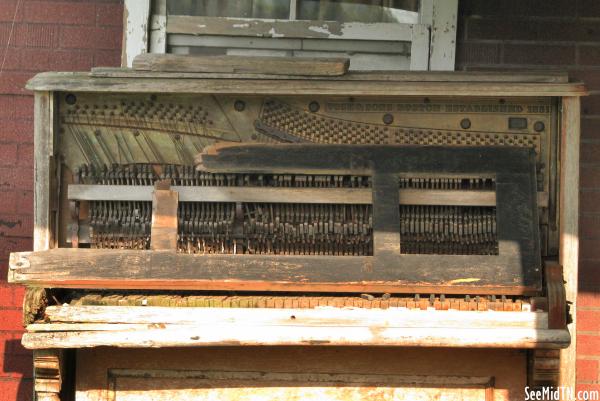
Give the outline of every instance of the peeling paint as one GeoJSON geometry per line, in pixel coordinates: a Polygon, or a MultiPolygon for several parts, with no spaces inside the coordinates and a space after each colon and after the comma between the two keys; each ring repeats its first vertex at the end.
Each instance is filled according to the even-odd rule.
{"type": "Polygon", "coordinates": [[[242,23],[244,24],[233,24],[232,27],[235,28],[246,28],[250,27],[250,24],[246,23],[242,23]]]}
{"type": "Polygon", "coordinates": [[[332,35],[330,31],[329,30],[327,25],[323,25],[325,26],[309,26],[308,29],[309,30],[314,32],[321,33],[328,35],[332,35]]]}
{"type": "Polygon", "coordinates": [[[276,32],[274,27],[272,27],[268,32],[269,35],[274,38],[281,37],[285,37],[285,35],[276,32]]]}

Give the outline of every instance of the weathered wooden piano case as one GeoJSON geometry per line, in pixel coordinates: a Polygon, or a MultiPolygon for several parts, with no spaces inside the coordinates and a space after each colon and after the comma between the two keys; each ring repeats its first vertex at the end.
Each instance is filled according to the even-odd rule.
{"type": "Polygon", "coordinates": [[[522,400],[525,387],[574,383],[574,316],[577,276],[579,99],[586,91],[562,74],[416,73],[349,73],[336,77],[267,75],[134,73],[125,69],[92,73],[44,73],[27,84],[35,93],[35,250],[11,255],[9,281],[26,285],[24,347],[34,350],[35,389],[38,400],[117,401],[152,400],[522,400]]]}

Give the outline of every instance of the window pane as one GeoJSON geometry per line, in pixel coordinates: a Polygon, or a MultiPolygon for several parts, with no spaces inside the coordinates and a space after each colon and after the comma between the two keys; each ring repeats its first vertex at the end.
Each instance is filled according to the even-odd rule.
{"type": "Polygon", "coordinates": [[[380,22],[403,22],[401,17],[402,11],[418,11],[418,0],[298,0],[298,19],[307,20],[324,20],[346,22],[367,22],[371,23],[380,22]]]}
{"type": "Polygon", "coordinates": [[[198,16],[221,17],[254,18],[275,19],[289,19],[289,0],[168,0],[167,9],[169,15],[187,15],[198,16]]]}

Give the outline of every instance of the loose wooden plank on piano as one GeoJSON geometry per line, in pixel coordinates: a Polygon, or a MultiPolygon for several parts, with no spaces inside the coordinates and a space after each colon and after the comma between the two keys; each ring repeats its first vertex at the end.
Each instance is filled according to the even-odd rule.
{"type": "Polygon", "coordinates": [[[133,62],[133,69],[144,71],[180,72],[254,73],[263,74],[313,76],[336,76],[343,75],[348,71],[349,59],[345,58],[309,58],[287,57],[259,57],[227,56],[196,56],[165,54],[153,54],[147,53],[136,56],[133,62]]]}

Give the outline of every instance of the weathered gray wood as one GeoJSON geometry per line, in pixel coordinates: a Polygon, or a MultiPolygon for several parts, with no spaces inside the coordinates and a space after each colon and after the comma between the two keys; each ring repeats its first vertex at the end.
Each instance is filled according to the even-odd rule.
{"type": "MultiPolygon", "coordinates": [[[[412,71],[408,72],[399,71],[395,72],[351,72],[341,77],[333,77],[329,79],[340,80],[421,82],[497,82],[512,83],[516,82],[529,83],[569,83],[568,74],[560,71],[539,72],[531,71],[516,71],[510,74],[484,71],[471,71],[467,73],[459,71],[453,72],[426,72],[412,71]]],[[[234,74],[222,73],[169,73],[137,71],[129,68],[96,67],[91,70],[91,77],[136,78],[165,78],[178,79],[182,78],[227,79],[237,78],[242,79],[246,78],[263,79],[294,79],[311,80],[320,79],[320,77],[281,75],[249,74],[238,73],[234,74]]]]}
{"type": "MultiPolygon", "coordinates": [[[[172,186],[172,190],[179,193],[179,202],[253,202],[347,204],[368,204],[372,203],[371,189],[351,188],[289,188],[279,187],[275,188],[265,187],[214,187],[172,186]]],[[[402,189],[399,193],[399,204],[416,205],[492,206],[496,204],[496,191],[480,190],[436,190],[402,189]]],[[[74,185],[68,185],[68,198],[74,200],[81,200],[90,201],[97,200],[150,201],[152,197],[153,186],[97,185],[74,185]]]]}
{"type": "MultiPolygon", "coordinates": [[[[571,308],[572,323],[568,325],[571,332],[576,333],[577,317],[578,268],[579,252],[579,165],[580,133],[580,99],[576,97],[567,97],[562,99],[563,114],[561,119],[560,138],[561,159],[559,209],[560,213],[560,227],[559,264],[563,266],[563,272],[565,283],[566,298],[571,308]]],[[[573,388],[576,384],[576,336],[574,336],[570,347],[561,352],[560,365],[560,385],[573,388]]]]}
{"type": "Polygon", "coordinates": [[[516,254],[494,256],[464,255],[387,255],[384,264],[372,257],[345,256],[209,255],[130,250],[57,248],[48,251],[12,253],[9,265],[9,282],[41,287],[189,290],[290,291],[335,292],[482,294],[537,294],[541,283],[528,271],[531,267],[523,266],[522,255],[516,254]]]}
{"type": "Polygon", "coordinates": [[[269,79],[201,79],[193,80],[180,78],[159,80],[155,79],[107,78],[90,77],[88,73],[40,73],[27,83],[27,89],[42,91],[111,92],[168,93],[202,93],[276,95],[317,95],[404,96],[446,96],[449,92],[456,96],[498,96],[502,97],[517,96],[521,97],[532,96],[583,96],[587,93],[582,83],[551,83],[540,85],[536,83],[462,82],[422,82],[412,81],[366,80],[360,83],[355,79],[337,79],[333,78],[308,80],[290,79],[273,80],[269,79]]]}
{"type": "Polygon", "coordinates": [[[150,26],[149,53],[166,53],[166,47],[167,37],[166,32],[167,10],[166,0],[152,0],[152,14],[150,18],[150,26]]]}
{"type": "Polygon", "coordinates": [[[389,172],[376,171],[372,178],[373,184],[373,244],[375,256],[380,257],[384,257],[388,255],[394,256],[400,254],[400,216],[399,211],[398,178],[396,174],[389,172]]]}
{"type": "Polygon", "coordinates": [[[348,70],[349,60],[338,58],[304,58],[282,57],[253,57],[231,56],[182,56],[170,54],[141,54],[133,60],[133,69],[144,71],[179,72],[209,72],[232,73],[249,73],[283,75],[300,75],[333,76],[344,75],[348,70]]]}
{"type": "Polygon", "coordinates": [[[429,0],[432,4],[432,18],[430,43],[429,52],[429,69],[435,71],[450,71],[454,70],[455,62],[457,21],[458,7],[458,0],[429,0]]]}
{"type": "Polygon", "coordinates": [[[54,94],[47,92],[36,92],[34,99],[34,141],[35,145],[34,158],[34,220],[33,247],[36,251],[46,250],[54,246],[54,230],[52,218],[52,196],[55,192],[54,161],[53,155],[54,151],[55,129],[54,114],[55,110],[54,103],[54,94]]]}
{"type": "Polygon", "coordinates": [[[167,23],[167,34],[208,35],[243,36],[266,38],[306,38],[370,40],[382,40],[411,41],[411,25],[395,23],[343,23],[335,21],[307,21],[303,20],[289,21],[231,18],[192,16],[169,16],[167,23]]]}
{"type": "Polygon", "coordinates": [[[430,29],[427,25],[417,24],[412,26],[411,41],[410,70],[413,71],[427,71],[429,68],[429,56],[430,34],[430,29]]]}

